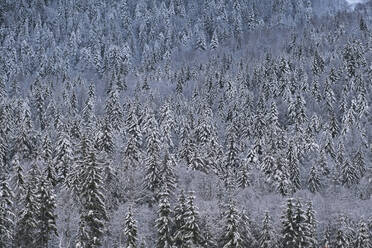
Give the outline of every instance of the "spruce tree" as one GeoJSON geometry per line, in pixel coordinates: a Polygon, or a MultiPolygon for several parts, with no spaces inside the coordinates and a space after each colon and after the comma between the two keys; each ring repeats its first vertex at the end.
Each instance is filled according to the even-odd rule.
{"type": "Polygon", "coordinates": [[[47,248],[49,241],[52,237],[54,235],[58,236],[57,232],[56,221],[56,216],[54,212],[56,207],[55,198],[52,187],[49,181],[42,177],[40,183],[38,187],[38,196],[39,206],[37,218],[38,220],[38,231],[36,243],[38,247],[43,247],[47,248]]]}
{"type": "Polygon", "coordinates": [[[259,248],[272,248],[276,247],[276,239],[274,231],[272,225],[272,221],[268,211],[266,211],[265,214],[262,224],[262,227],[259,239],[258,240],[259,248]]]}
{"type": "Polygon", "coordinates": [[[185,194],[183,190],[181,190],[178,200],[176,207],[175,205],[174,214],[174,245],[177,247],[181,247],[181,245],[185,242],[184,239],[184,235],[182,227],[185,225],[185,218],[184,220],[187,205],[186,204],[186,198],[185,194]]]}
{"type": "Polygon", "coordinates": [[[13,240],[14,217],[15,217],[13,210],[13,193],[9,187],[8,182],[4,174],[0,174],[0,247],[10,247],[13,240]]]}
{"type": "Polygon", "coordinates": [[[37,231],[38,223],[38,219],[37,214],[39,210],[38,200],[34,192],[30,186],[27,187],[26,192],[23,201],[23,207],[20,214],[19,218],[16,224],[15,243],[17,247],[37,247],[36,240],[37,231]]]}
{"type": "Polygon", "coordinates": [[[290,197],[287,201],[286,207],[281,217],[282,227],[281,233],[282,235],[282,244],[284,247],[293,248],[297,248],[296,244],[297,238],[297,227],[295,219],[296,214],[295,211],[294,199],[290,197]]]}
{"type": "Polygon", "coordinates": [[[160,193],[159,197],[158,218],[156,219],[155,224],[157,229],[158,239],[157,237],[156,247],[161,248],[171,248],[173,243],[171,231],[172,226],[171,213],[168,190],[165,186],[160,193]]]}
{"type": "Polygon", "coordinates": [[[88,247],[99,247],[102,243],[102,237],[104,233],[105,222],[108,218],[107,215],[105,202],[102,161],[97,157],[96,152],[89,141],[87,143],[86,151],[82,151],[82,156],[78,162],[80,164],[77,171],[78,175],[78,180],[74,181],[76,189],[78,191],[81,204],[81,208],[80,223],[81,227],[84,231],[79,238],[79,242],[86,245],[88,247]]]}
{"type": "Polygon", "coordinates": [[[224,212],[225,222],[224,230],[221,239],[221,247],[226,248],[243,248],[243,241],[242,236],[239,229],[239,225],[240,217],[236,209],[234,203],[230,202],[227,207],[227,210],[224,212]]]}
{"type": "Polygon", "coordinates": [[[368,248],[372,247],[370,236],[367,224],[363,221],[362,220],[359,224],[359,231],[358,229],[357,239],[355,244],[355,248],[368,248]]]}
{"type": "Polygon", "coordinates": [[[353,164],[350,163],[348,159],[347,158],[343,164],[342,163],[341,174],[341,180],[342,184],[346,186],[346,187],[350,187],[358,182],[358,173],[356,169],[353,164]]]}
{"type": "Polygon", "coordinates": [[[307,204],[306,213],[305,211],[306,219],[306,223],[308,224],[309,230],[309,248],[316,248],[318,244],[316,237],[317,235],[317,223],[315,217],[315,212],[311,201],[310,200],[307,204]]]}
{"type": "Polygon", "coordinates": [[[154,192],[159,188],[161,182],[160,171],[160,160],[161,146],[160,135],[157,129],[156,122],[155,118],[153,116],[150,120],[151,129],[149,134],[146,140],[147,148],[147,157],[145,161],[145,174],[144,183],[145,188],[150,190],[154,192]]]}
{"type": "Polygon", "coordinates": [[[63,181],[66,180],[67,176],[69,173],[71,168],[71,164],[73,160],[73,154],[71,140],[70,136],[67,130],[67,127],[63,126],[61,126],[57,134],[57,139],[56,143],[54,161],[56,170],[57,170],[59,181],[63,181]]]}
{"type": "Polygon", "coordinates": [[[349,246],[349,244],[346,236],[345,235],[344,231],[342,230],[338,230],[337,233],[335,246],[333,247],[338,248],[348,248],[349,246]]]}
{"type": "Polygon", "coordinates": [[[321,188],[321,184],[318,170],[316,166],[314,164],[311,169],[308,181],[309,189],[312,193],[314,193],[319,192],[319,191],[321,188]]]}
{"type": "Polygon", "coordinates": [[[180,243],[180,247],[184,248],[189,247],[196,247],[203,246],[204,242],[204,239],[201,232],[199,225],[199,214],[197,209],[194,203],[194,197],[193,192],[190,192],[187,198],[184,212],[182,217],[183,221],[183,225],[177,231],[175,235],[180,243]]]}
{"type": "Polygon", "coordinates": [[[137,246],[137,225],[132,212],[132,207],[129,207],[128,212],[125,218],[125,222],[124,233],[126,240],[126,248],[136,248],[137,246]]]}

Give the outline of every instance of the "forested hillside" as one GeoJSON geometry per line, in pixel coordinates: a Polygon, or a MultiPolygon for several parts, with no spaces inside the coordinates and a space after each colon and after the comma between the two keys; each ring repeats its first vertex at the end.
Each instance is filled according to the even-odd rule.
{"type": "Polygon", "coordinates": [[[350,6],[345,0],[15,0],[1,0],[0,9],[0,247],[45,248],[49,247],[104,248],[296,248],[372,248],[372,117],[370,110],[372,97],[372,1],[350,6]]]}

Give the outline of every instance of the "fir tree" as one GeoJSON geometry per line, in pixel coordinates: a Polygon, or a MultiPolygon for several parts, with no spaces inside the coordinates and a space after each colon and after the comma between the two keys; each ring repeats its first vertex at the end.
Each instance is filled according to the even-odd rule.
{"type": "Polygon", "coordinates": [[[236,209],[234,203],[230,202],[227,207],[227,209],[224,213],[226,224],[225,222],[224,233],[222,234],[221,247],[226,248],[242,248],[243,246],[243,240],[241,236],[241,234],[239,230],[239,226],[240,217],[236,209]]]}
{"type": "Polygon", "coordinates": [[[317,237],[317,232],[316,227],[317,229],[317,223],[315,217],[315,212],[311,201],[310,200],[307,204],[306,213],[305,212],[306,218],[306,223],[308,224],[309,228],[309,247],[312,248],[316,248],[318,243],[317,242],[316,235],[317,237]]]}
{"type": "Polygon", "coordinates": [[[314,164],[311,169],[308,181],[309,189],[312,193],[314,193],[319,192],[319,191],[321,188],[321,184],[318,170],[316,166],[314,164]]]}
{"type": "Polygon", "coordinates": [[[217,32],[217,30],[214,30],[210,45],[210,49],[213,50],[217,49],[219,46],[219,42],[217,32]]]}
{"type": "Polygon", "coordinates": [[[13,210],[13,194],[9,186],[6,178],[4,173],[4,175],[0,175],[1,176],[0,185],[0,247],[10,247],[13,240],[14,217],[15,217],[13,210]]]}
{"type": "Polygon", "coordinates": [[[184,238],[184,231],[182,228],[185,224],[185,218],[184,220],[187,205],[186,204],[186,197],[183,190],[181,190],[180,195],[178,199],[177,205],[175,206],[174,213],[174,221],[175,219],[174,226],[174,245],[178,247],[182,247],[180,246],[185,243],[184,238]]]}
{"type": "Polygon", "coordinates": [[[101,244],[104,231],[105,222],[107,219],[107,214],[106,210],[104,192],[103,173],[102,162],[96,155],[90,143],[88,141],[87,144],[86,151],[83,151],[83,155],[78,162],[80,164],[78,172],[78,180],[74,182],[78,192],[82,206],[80,218],[80,226],[81,230],[84,230],[79,238],[80,243],[88,247],[99,247],[101,244]]]}
{"type": "Polygon", "coordinates": [[[181,246],[179,247],[195,247],[202,246],[204,243],[204,239],[201,232],[199,225],[199,214],[197,209],[195,205],[194,204],[194,199],[193,192],[190,192],[188,197],[187,198],[185,211],[182,218],[184,222],[180,229],[176,235],[176,237],[181,235],[180,240],[182,240],[181,246]]]}
{"type": "Polygon", "coordinates": [[[348,248],[349,246],[347,239],[343,230],[338,230],[337,233],[336,239],[335,248],[348,248]]]}
{"type": "Polygon", "coordinates": [[[342,163],[341,173],[342,177],[341,180],[342,184],[348,187],[350,187],[358,182],[358,173],[356,169],[353,164],[350,163],[348,159],[347,158],[343,164],[342,163]]]}
{"type": "Polygon", "coordinates": [[[31,187],[27,187],[26,194],[24,197],[23,202],[23,208],[20,214],[20,216],[16,224],[16,228],[15,241],[17,247],[37,247],[36,240],[38,221],[37,215],[39,208],[37,199],[31,187]]]}
{"type": "Polygon", "coordinates": [[[38,231],[36,243],[38,247],[45,247],[45,248],[49,247],[48,244],[49,241],[54,234],[58,236],[57,232],[56,221],[56,216],[54,212],[56,207],[53,190],[51,186],[47,180],[41,177],[41,180],[38,191],[38,196],[39,206],[37,220],[38,218],[38,227],[39,231],[38,231]]]}
{"type": "Polygon", "coordinates": [[[146,140],[147,146],[147,157],[145,161],[145,188],[150,190],[154,192],[159,189],[161,177],[160,176],[160,158],[161,146],[160,135],[157,129],[156,122],[155,118],[153,116],[150,120],[151,125],[150,132],[146,140]]]}
{"type": "Polygon", "coordinates": [[[259,248],[272,248],[276,247],[276,243],[275,236],[271,222],[271,218],[268,211],[266,211],[265,214],[263,221],[262,228],[258,242],[259,246],[259,248]]]}
{"type": "Polygon", "coordinates": [[[282,244],[284,247],[293,248],[297,248],[296,244],[297,238],[297,227],[295,219],[296,214],[295,211],[294,199],[292,198],[288,198],[286,208],[281,217],[282,225],[282,232],[281,230],[282,236],[282,244]]]}
{"type": "Polygon", "coordinates": [[[359,225],[359,231],[358,229],[357,239],[355,244],[355,248],[368,248],[372,247],[370,236],[367,224],[363,221],[361,221],[359,225]]]}
{"type": "Polygon", "coordinates": [[[128,212],[125,218],[125,223],[124,234],[126,238],[126,248],[136,248],[137,246],[137,225],[135,220],[133,216],[132,209],[133,208],[129,207],[128,212]]]}
{"type": "Polygon", "coordinates": [[[158,218],[155,220],[157,230],[158,238],[157,237],[156,247],[161,248],[171,248],[173,240],[172,241],[171,228],[172,226],[171,213],[168,190],[169,189],[163,188],[159,196],[158,218]]]}

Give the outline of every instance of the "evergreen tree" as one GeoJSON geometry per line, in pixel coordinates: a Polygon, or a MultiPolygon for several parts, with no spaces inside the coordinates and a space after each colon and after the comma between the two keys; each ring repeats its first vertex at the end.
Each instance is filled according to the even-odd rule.
{"type": "Polygon", "coordinates": [[[296,214],[295,211],[294,199],[292,198],[288,198],[286,208],[281,217],[282,225],[282,232],[281,230],[282,236],[282,244],[284,247],[293,248],[297,248],[297,242],[296,244],[297,238],[297,227],[295,219],[296,214]]]}
{"type": "Polygon", "coordinates": [[[358,182],[358,173],[356,169],[353,164],[350,163],[348,159],[347,158],[343,164],[342,163],[341,174],[342,178],[341,179],[342,184],[348,187],[350,187],[358,182]]]}
{"type": "Polygon", "coordinates": [[[20,216],[16,224],[15,243],[17,247],[38,247],[36,243],[36,237],[37,233],[38,221],[37,215],[39,208],[37,199],[35,193],[29,185],[23,200],[23,208],[20,214],[20,216]]]}
{"type": "Polygon", "coordinates": [[[221,247],[226,248],[242,248],[243,246],[243,240],[241,236],[241,234],[239,230],[239,226],[240,217],[236,209],[234,203],[230,202],[227,207],[227,209],[224,213],[225,221],[226,221],[224,229],[224,233],[222,234],[221,247]]]}
{"type": "Polygon", "coordinates": [[[162,161],[160,170],[160,174],[159,174],[161,179],[160,181],[160,185],[162,186],[166,185],[166,187],[169,191],[170,195],[173,192],[176,186],[176,176],[174,171],[175,163],[176,163],[172,155],[170,154],[166,151],[166,152],[162,161]]]}
{"type": "Polygon", "coordinates": [[[263,221],[262,228],[258,242],[259,244],[259,248],[272,248],[276,247],[276,243],[275,236],[271,222],[271,218],[268,211],[266,211],[265,214],[263,221]]]}
{"type": "Polygon", "coordinates": [[[56,143],[54,161],[55,165],[55,169],[56,167],[59,178],[59,180],[66,180],[66,178],[69,173],[73,159],[73,154],[71,140],[69,134],[64,126],[61,126],[60,130],[58,130],[56,143]]]}
{"type": "Polygon", "coordinates": [[[51,186],[47,180],[41,177],[41,180],[38,191],[38,196],[39,206],[37,220],[38,218],[38,231],[36,243],[38,247],[45,247],[45,248],[49,247],[48,244],[49,241],[54,234],[58,236],[57,232],[56,221],[56,216],[54,212],[56,207],[55,203],[54,194],[51,186]]]}
{"type": "Polygon", "coordinates": [[[310,200],[307,204],[306,212],[305,214],[307,219],[306,220],[307,225],[308,223],[309,229],[309,247],[312,248],[316,248],[318,243],[317,242],[316,235],[317,237],[317,231],[316,229],[317,225],[315,217],[315,212],[311,201],[310,200]]]}
{"type": "Polygon", "coordinates": [[[160,135],[157,129],[155,117],[150,118],[151,127],[146,141],[147,145],[147,157],[145,161],[145,188],[150,190],[154,192],[159,189],[161,177],[160,176],[160,160],[161,146],[160,135]]]}
{"type": "Polygon", "coordinates": [[[104,231],[105,221],[108,219],[105,204],[104,189],[103,174],[102,161],[97,156],[89,141],[87,144],[86,151],[82,151],[82,156],[78,162],[79,166],[78,175],[78,180],[74,182],[78,192],[82,206],[80,218],[80,229],[84,231],[80,233],[79,244],[84,247],[99,247],[101,244],[104,231]]]}
{"type": "Polygon", "coordinates": [[[219,42],[217,32],[217,30],[214,30],[212,38],[210,45],[210,49],[213,50],[217,49],[219,46],[219,42]]]}
{"type": "Polygon", "coordinates": [[[190,192],[188,197],[187,198],[186,204],[185,211],[182,218],[183,218],[184,223],[183,224],[176,234],[176,237],[181,235],[180,239],[182,242],[180,247],[184,248],[189,247],[195,247],[203,246],[204,242],[204,239],[201,232],[199,225],[199,214],[197,209],[195,205],[194,204],[194,199],[193,192],[190,192]]]}
{"type": "Polygon", "coordinates": [[[185,218],[184,220],[187,205],[186,204],[186,197],[183,190],[181,190],[180,195],[178,199],[177,205],[175,206],[174,213],[174,221],[175,219],[174,228],[174,242],[173,244],[177,247],[181,247],[181,245],[185,243],[183,226],[185,225],[185,218]]]}
{"type": "Polygon", "coordinates": [[[342,230],[338,230],[337,233],[336,241],[335,246],[335,248],[348,248],[349,246],[349,242],[348,244],[347,237],[345,235],[344,231],[342,230]]]}
{"type": "Polygon", "coordinates": [[[321,188],[321,184],[318,170],[316,166],[314,164],[311,169],[308,181],[309,189],[312,193],[314,193],[319,192],[319,191],[321,188]]]}
{"type": "Polygon", "coordinates": [[[361,221],[359,225],[359,228],[356,241],[355,248],[368,248],[372,247],[370,236],[367,224],[363,221],[361,221]]]}
{"type": "Polygon", "coordinates": [[[9,187],[5,174],[1,175],[0,173],[0,230],[0,247],[10,247],[13,240],[14,217],[15,217],[13,210],[13,194],[9,187]]]}
{"type": "Polygon", "coordinates": [[[137,225],[135,220],[133,217],[132,209],[133,208],[129,207],[128,212],[125,218],[125,223],[124,234],[126,238],[126,248],[136,248],[137,246],[137,225]]]}
{"type": "Polygon", "coordinates": [[[156,247],[161,248],[171,248],[173,240],[172,241],[171,228],[172,226],[171,213],[168,190],[169,189],[163,188],[159,196],[158,218],[155,220],[156,224],[157,232],[158,236],[156,244],[156,247]]]}

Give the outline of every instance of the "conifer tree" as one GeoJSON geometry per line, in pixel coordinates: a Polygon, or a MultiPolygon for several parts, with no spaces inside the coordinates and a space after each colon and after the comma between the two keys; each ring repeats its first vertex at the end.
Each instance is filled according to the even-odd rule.
{"type": "Polygon", "coordinates": [[[78,169],[75,173],[78,173],[78,179],[71,182],[78,185],[73,186],[79,194],[79,197],[82,205],[80,219],[80,229],[85,231],[80,234],[79,241],[80,243],[89,247],[99,247],[102,242],[102,238],[104,231],[105,222],[108,218],[107,216],[104,193],[103,171],[102,162],[95,152],[90,142],[82,142],[87,144],[79,149],[83,149],[81,158],[76,162],[79,164],[78,169]]]}
{"type": "Polygon", "coordinates": [[[125,221],[124,234],[126,238],[126,248],[136,248],[137,246],[137,225],[132,212],[132,207],[129,207],[128,212],[125,218],[125,221]]]}
{"type": "Polygon", "coordinates": [[[59,180],[66,180],[68,174],[71,167],[71,164],[73,160],[73,154],[71,140],[69,134],[64,126],[61,126],[60,129],[57,134],[57,139],[56,143],[54,160],[55,166],[56,169],[59,177],[59,180]]]}
{"type": "Polygon", "coordinates": [[[45,247],[45,248],[49,247],[48,244],[49,241],[54,234],[58,236],[57,232],[56,221],[56,216],[54,212],[56,207],[55,203],[54,194],[51,187],[50,182],[43,178],[42,177],[40,183],[38,187],[38,196],[39,206],[37,220],[38,218],[38,231],[37,238],[36,242],[38,247],[45,247]]]}
{"type": "Polygon", "coordinates": [[[185,243],[184,239],[184,235],[182,227],[185,225],[185,220],[184,218],[186,210],[187,205],[186,204],[186,198],[185,194],[183,190],[181,190],[178,200],[176,207],[175,205],[174,214],[174,242],[173,244],[178,247],[181,247],[182,244],[185,243]]]}
{"type": "Polygon", "coordinates": [[[236,209],[234,203],[230,202],[227,207],[227,209],[224,213],[225,221],[226,221],[223,234],[222,235],[221,243],[221,247],[226,248],[242,248],[243,246],[243,240],[241,236],[241,234],[239,230],[239,225],[240,217],[236,209]]]}
{"type": "Polygon", "coordinates": [[[298,200],[297,199],[295,214],[295,220],[294,218],[296,230],[294,231],[296,232],[295,239],[295,247],[306,247],[310,245],[312,241],[311,232],[311,227],[308,221],[308,216],[307,216],[302,208],[302,203],[298,200]]]}
{"type": "Polygon", "coordinates": [[[16,224],[15,243],[17,247],[37,247],[36,240],[37,231],[38,223],[37,215],[39,208],[37,199],[35,193],[29,185],[26,191],[23,201],[23,208],[20,214],[20,216],[16,224]]]}
{"type": "Polygon", "coordinates": [[[168,190],[165,186],[161,191],[159,198],[158,217],[155,222],[156,222],[156,225],[158,237],[157,239],[156,246],[159,248],[171,248],[173,240],[172,239],[171,229],[172,225],[171,215],[171,211],[170,207],[168,190]]]}
{"type": "Polygon", "coordinates": [[[151,126],[149,132],[150,132],[146,140],[147,148],[147,157],[145,161],[145,179],[144,183],[145,188],[150,190],[154,192],[159,189],[161,177],[160,176],[160,160],[161,146],[160,135],[157,129],[157,123],[154,117],[152,117],[149,122],[151,126]]]}
{"type": "Polygon", "coordinates": [[[0,174],[0,230],[0,247],[10,247],[13,240],[14,217],[15,217],[13,210],[13,193],[9,187],[8,182],[4,174],[0,174]]]}
{"type": "Polygon", "coordinates": [[[161,180],[160,181],[160,185],[163,187],[165,184],[167,190],[168,188],[170,195],[172,191],[173,192],[176,186],[176,176],[174,171],[175,163],[173,156],[166,151],[166,152],[161,163],[160,172],[159,176],[160,175],[161,180]]]}
{"type": "Polygon", "coordinates": [[[350,187],[358,182],[358,173],[356,169],[353,164],[350,163],[348,159],[347,158],[343,164],[342,163],[341,173],[342,177],[341,180],[342,184],[348,187],[350,187]]]}
{"type": "Polygon", "coordinates": [[[319,192],[320,188],[321,188],[321,184],[320,180],[319,173],[316,166],[314,165],[313,165],[310,172],[309,178],[308,180],[309,190],[313,193],[319,192]]]}
{"type": "Polygon", "coordinates": [[[311,201],[310,200],[307,204],[306,212],[305,214],[307,219],[306,220],[307,225],[308,223],[309,229],[309,247],[312,248],[316,248],[318,243],[317,242],[316,235],[317,237],[317,229],[316,231],[317,223],[315,217],[315,212],[311,201]]]}
{"type": "Polygon", "coordinates": [[[348,243],[347,239],[343,230],[338,230],[337,233],[336,239],[335,248],[347,248],[349,247],[349,243],[348,243]]]}
{"type": "Polygon", "coordinates": [[[367,224],[363,221],[362,220],[359,224],[359,228],[356,241],[355,248],[368,248],[372,247],[370,236],[367,224]]]}
{"type": "Polygon", "coordinates": [[[296,213],[295,212],[294,198],[290,198],[287,200],[287,204],[285,210],[282,215],[281,217],[282,227],[282,232],[281,230],[282,236],[282,245],[285,247],[291,248],[295,248],[297,244],[296,245],[297,235],[297,226],[295,220],[296,213]]]}
{"type": "Polygon", "coordinates": [[[219,42],[216,28],[213,33],[210,45],[210,49],[213,50],[217,49],[219,46],[219,42]]]}
{"type": "Polygon", "coordinates": [[[199,224],[199,214],[197,209],[194,203],[194,199],[193,192],[190,192],[187,198],[184,211],[182,218],[183,224],[176,232],[175,236],[177,241],[180,241],[180,247],[184,248],[189,247],[195,247],[203,246],[204,242],[205,242],[200,229],[199,224]]]}
{"type": "Polygon", "coordinates": [[[259,248],[272,248],[276,247],[276,243],[275,236],[271,222],[271,218],[268,211],[266,211],[265,214],[262,224],[262,228],[258,242],[259,246],[259,248]]]}

